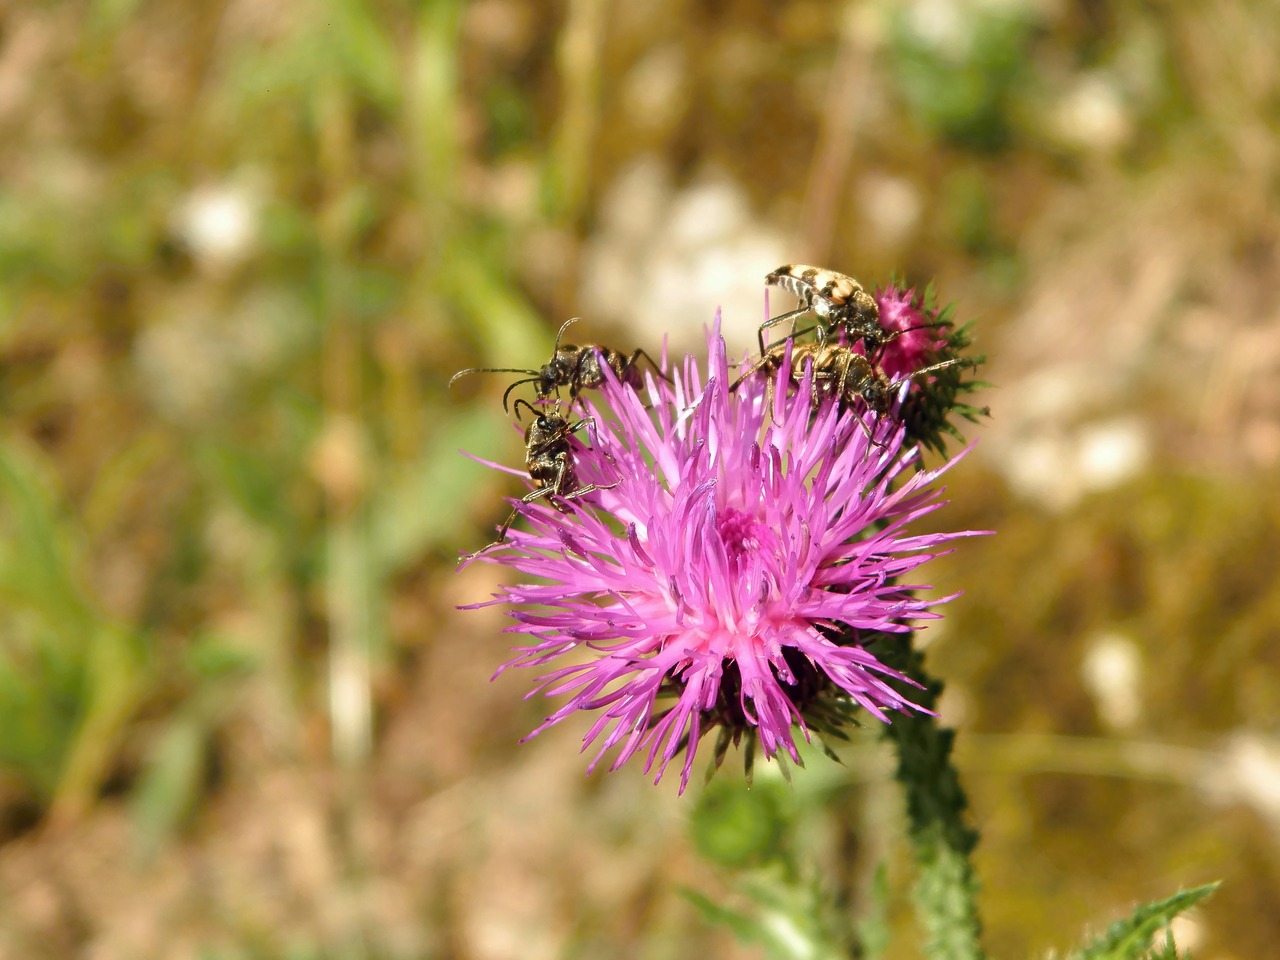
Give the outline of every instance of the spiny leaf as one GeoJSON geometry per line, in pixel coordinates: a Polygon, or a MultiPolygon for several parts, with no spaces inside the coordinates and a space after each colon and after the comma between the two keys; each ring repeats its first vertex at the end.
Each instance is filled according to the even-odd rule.
{"type": "Polygon", "coordinates": [[[1113,923],[1102,936],[1078,953],[1072,955],[1071,960],[1140,960],[1149,952],[1154,935],[1167,926],[1172,919],[1212,893],[1220,884],[1216,882],[1180,892],[1164,900],[1149,903],[1138,907],[1130,917],[1113,923]]]}

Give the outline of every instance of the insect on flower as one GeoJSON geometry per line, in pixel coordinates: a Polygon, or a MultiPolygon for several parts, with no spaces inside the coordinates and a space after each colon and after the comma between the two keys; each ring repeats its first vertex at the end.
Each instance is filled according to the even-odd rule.
{"type": "MultiPolygon", "coordinates": [[[[524,404],[535,415],[525,432],[526,465],[536,488],[521,498],[521,503],[528,504],[544,497],[554,497],[564,501],[575,499],[595,491],[611,489],[621,483],[620,479],[610,484],[578,484],[569,441],[573,434],[587,427],[594,433],[596,424],[595,417],[585,417],[572,424],[557,412],[542,412],[524,399],[517,399],[514,406],[518,418],[520,405],[524,404]]],[[[502,525],[496,540],[462,559],[469,560],[504,541],[507,533],[520,511],[517,505],[502,525]]],[[[613,460],[607,452],[600,451],[612,464],[613,460]]]]}
{"type": "Polygon", "coordinates": [[[685,790],[703,734],[719,729],[711,760],[718,767],[731,746],[745,741],[747,767],[757,745],[765,757],[801,762],[799,743],[817,733],[838,736],[859,710],[888,723],[894,713],[923,710],[910,699],[911,680],[876,657],[872,642],[907,645],[919,621],[938,617],[939,600],[920,596],[919,566],[973,532],[921,533],[910,526],[943,504],[935,480],[954,460],[935,470],[912,472],[919,450],[906,444],[903,425],[888,419],[875,445],[858,430],[858,413],[828,402],[814,410],[808,400],[815,371],[809,363],[796,391],[783,391],[772,419],[764,411],[765,379],[750,376],[732,393],[726,351],[717,326],[708,335],[709,361],[689,358],[652,392],[652,408],[607,369],[602,389],[581,401],[599,423],[599,443],[573,452],[574,465],[588,481],[616,468],[619,480],[586,510],[558,511],[519,505],[531,518],[530,531],[479,558],[518,575],[478,606],[505,604],[523,641],[503,669],[536,669],[533,690],[561,700],[530,737],[574,716],[589,714],[582,744],[595,755],[589,766],[617,769],[635,757],[656,780],[680,754],[679,790],[685,790]]]}
{"type": "Polygon", "coordinates": [[[894,416],[906,425],[908,437],[940,455],[945,451],[947,437],[958,440],[964,439],[956,423],[960,418],[976,424],[989,415],[988,410],[967,403],[968,396],[985,385],[972,374],[986,359],[980,355],[967,355],[972,343],[970,335],[971,323],[957,328],[953,320],[951,307],[936,308],[931,291],[891,284],[876,291],[882,328],[893,335],[874,358],[876,366],[893,381],[899,381],[938,361],[966,355],[966,362],[944,370],[911,390],[894,416]]]}
{"type": "Polygon", "coordinates": [[[481,372],[499,372],[529,374],[529,376],[510,385],[503,394],[503,409],[507,411],[510,392],[527,383],[537,384],[536,395],[537,400],[546,400],[561,387],[568,387],[571,401],[584,389],[600,387],[603,382],[603,368],[607,366],[620,381],[632,387],[639,387],[641,383],[638,361],[645,358],[659,375],[665,378],[658,366],[644,350],[638,348],[629,355],[598,344],[578,346],[560,343],[565,330],[579,318],[569,318],[558,330],[549,362],[538,369],[494,368],[468,368],[460,371],[451,378],[449,385],[465,375],[481,372]]]}
{"type": "MultiPolygon", "coordinates": [[[[784,370],[790,383],[800,386],[808,366],[812,366],[812,374],[809,379],[812,405],[816,411],[824,399],[832,396],[843,409],[861,403],[867,411],[879,417],[890,412],[893,398],[902,383],[931,375],[946,368],[971,362],[964,358],[953,358],[924,367],[893,381],[867,357],[843,343],[793,343],[782,341],[772,345],[762,357],[729,388],[734,392],[746,379],[763,372],[769,379],[766,388],[766,408],[771,409],[774,384],[784,370]]],[[[870,431],[864,421],[859,418],[864,430],[870,431]]]]}
{"type": "Polygon", "coordinates": [[[888,328],[882,323],[879,303],[853,278],[828,269],[802,264],[791,264],[780,267],[766,276],[766,284],[780,287],[794,294],[801,302],[797,309],[767,320],[759,329],[760,352],[762,356],[766,353],[764,338],[765,330],[811,311],[827,324],[819,323],[816,328],[819,344],[825,344],[828,337],[828,326],[836,332],[843,331],[850,345],[861,341],[865,355],[874,359],[878,358],[885,345],[906,333],[938,325],[928,323],[906,328],[888,328]]]}
{"type": "Polygon", "coordinates": [[[851,341],[861,339],[865,342],[869,353],[874,353],[886,336],[879,323],[879,309],[876,301],[856,279],[828,269],[804,264],[787,264],[766,275],[765,281],[767,285],[780,287],[794,294],[801,302],[798,308],[767,320],[760,328],[758,334],[761,356],[766,353],[764,338],[767,329],[812,311],[822,321],[817,328],[819,343],[826,342],[827,326],[837,329],[843,328],[851,341]]]}

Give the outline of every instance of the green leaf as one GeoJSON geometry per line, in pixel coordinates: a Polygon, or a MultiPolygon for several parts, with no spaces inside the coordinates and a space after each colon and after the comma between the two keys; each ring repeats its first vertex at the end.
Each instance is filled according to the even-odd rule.
{"type": "Polygon", "coordinates": [[[108,771],[120,731],[134,710],[146,668],[146,648],[136,630],[110,622],[82,585],[79,572],[84,562],[83,529],[63,514],[54,476],[35,449],[0,441],[0,629],[0,764],[12,768],[41,799],[53,801],[55,814],[72,820],[86,809],[108,771]]]}
{"type": "Polygon", "coordinates": [[[792,798],[779,780],[770,780],[749,791],[723,781],[711,785],[701,796],[692,816],[691,829],[694,841],[701,855],[722,867],[738,868],[788,860],[785,839],[792,834],[792,798]]]}
{"type": "Polygon", "coordinates": [[[332,18],[325,28],[326,43],[331,45],[349,80],[359,89],[389,112],[397,107],[400,95],[399,61],[390,30],[378,22],[373,9],[361,0],[339,0],[326,6],[327,15],[332,18]]]}
{"type": "Polygon", "coordinates": [[[861,957],[865,960],[875,960],[884,956],[889,947],[890,935],[888,916],[889,888],[887,867],[883,861],[877,865],[870,890],[870,900],[866,913],[856,924],[856,932],[862,948],[861,957]]]}
{"type": "Polygon", "coordinates": [[[87,812],[115,757],[120,737],[152,679],[147,663],[147,644],[141,635],[130,628],[102,620],[88,638],[83,667],[85,683],[82,719],[70,744],[53,802],[52,817],[74,821],[87,812]]]}
{"type": "Polygon", "coordinates": [[[477,338],[487,365],[506,367],[524,366],[530,359],[550,355],[550,332],[526,299],[513,289],[509,277],[502,271],[477,261],[468,244],[458,244],[439,275],[440,290],[469,321],[469,332],[477,338]]]}
{"type": "Polygon", "coordinates": [[[195,678],[201,681],[210,681],[224,679],[238,679],[251,673],[259,667],[261,656],[257,653],[244,649],[233,641],[217,634],[203,634],[196,637],[185,651],[185,666],[195,678]]]}
{"type": "Polygon", "coordinates": [[[289,481],[286,473],[272,457],[264,456],[261,451],[234,443],[205,440],[197,447],[197,459],[207,475],[215,480],[217,488],[230,496],[243,513],[269,529],[288,513],[284,506],[288,496],[283,486],[289,481]]]}
{"type": "Polygon", "coordinates": [[[80,561],[80,542],[62,519],[51,491],[56,485],[36,451],[0,442],[0,595],[10,609],[19,606],[36,610],[53,627],[69,637],[81,636],[92,628],[93,616],[73,572],[80,561]]]}
{"type": "Polygon", "coordinates": [[[762,875],[753,883],[742,883],[743,892],[756,902],[758,909],[754,917],[713,901],[701,894],[686,888],[679,890],[699,911],[706,921],[728,927],[742,943],[761,945],[770,960],[841,960],[848,955],[846,950],[831,943],[823,936],[816,913],[813,892],[762,875]]]}
{"type": "Polygon", "coordinates": [[[204,748],[207,732],[199,716],[193,710],[172,719],[154,747],[131,801],[136,851],[145,861],[150,859],[161,850],[196,803],[205,769],[204,748]]]}
{"type": "Polygon", "coordinates": [[[1072,955],[1071,960],[1141,960],[1150,949],[1154,936],[1168,925],[1171,920],[1216,890],[1220,882],[1216,882],[1180,892],[1164,900],[1145,904],[1136,909],[1130,917],[1112,924],[1103,935],[1078,953],[1072,955]]]}

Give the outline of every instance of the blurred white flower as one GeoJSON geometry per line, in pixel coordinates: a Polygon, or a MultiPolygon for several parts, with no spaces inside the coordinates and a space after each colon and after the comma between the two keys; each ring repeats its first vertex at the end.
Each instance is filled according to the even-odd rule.
{"type": "Polygon", "coordinates": [[[1072,508],[1087,494],[1114,488],[1140,474],[1151,458],[1150,428],[1143,419],[1131,413],[1085,424],[1078,423],[1083,404],[1094,411],[1116,401],[1116,385],[1083,364],[1064,363],[1025,377],[1004,390],[996,417],[1003,428],[992,437],[986,452],[1017,494],[1055,511],[1072,508]]]}
{"type": "Polygon", "coordinates": [[[634,332],[637,343],[660,342],[668,336],[675,356],[702,342],[706,319],[722,308],[722,330],[735,351],[755,342],[756,330],[764,318],[764,276],[787,258],[785,240],[754,216],[743,189],[729,179],[710,174],[677,192],[661,162],[646,156],[624,171],[609,189],[602,205],[600,230],[589,240],[582,273],[584,308],[592,315],[613,318],[634,332]],[[758,286],[741,280],[758,277],[758,286]]]}
{"type": "Polygon", "coordinates": [[[1208,765],[1200,786],[1212,800],[1221,803],[1247,803],[1268,821],[1273,830],[1280,834],[1280,740],[1251,731],[1239,731],[1230,738],[1218,762],[1208,765]]]}
{"type": "Polygon", "coordinates": [[[1116,632],[1105,632],[1089,639],[1081,669],[1083,684],[1092,697],[1099,716],[1104,724],[1114,730],[1124,730],[1132,727],[1141,716],[1141,695],[1142,663],[1140,649],[1131,638],[1116,632]]]}
{"type": "Polygon", "coordinates": [[[919,190],[914,183],[906,178],[878,173],[872,173],[862,178],[858,188],[861,211],[879,242],[888,246],[896,246],[905,243],[920,222],[924,209],[924,202],[919,190]]]}
{"type": "Polygon", "coordinates": [[[192,190],[173,212],[172,229],[190,251],[198,266],[211,272],[221,272],[247,259],[256,244],[259,226],[260,198],[256,189],[249,183],[241,181],[228,181],[217,184],[202,185],[192,190]]]}
{"type": "Polygon", "coordinates": [[[1094,491],[1112,488],[1138,474],[1145,468],[1150,456],[1150,444],[1147,429],[1137,417],[1130,416],[1088,426],[1080,431],[1077,442],[1076,459],[1081,482],[1087,490],[1094,491]]]}
{"type": "Polygon", "coordinates": [[[1120,91],[1114,79],[1107,74],[1096,72],[1083,75],[1058,103],[1052,114],[1051,121],[1054,133],[1065,143],[1083,152],[1110,153],[1127,143],[1133,131],[1133,126],[1120,91]]]}

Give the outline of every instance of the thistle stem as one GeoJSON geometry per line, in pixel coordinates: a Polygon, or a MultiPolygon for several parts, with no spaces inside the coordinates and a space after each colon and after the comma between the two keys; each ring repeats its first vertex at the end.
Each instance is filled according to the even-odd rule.
{"type": "MultiPolygon", "coordinates": [[[[964,813],[968,802],[951,759],[955,731],[940,726],[936,717],[922,714],[897,715],[884,729],[884,736],[895,745],[898,761],[896,777],[905,790],[910,843],[918,872],[914,894],[917,919],[926,936],[925,955],[932,960],[980,960],[985,957],[979,942],[981,927],[976,900],[979,885],[970,858],[979,834],[965,823],[964,813]]],[[[878,658],[921,684],[922,688],[908,691],[917,704],[935,710],[943,684],[925,672],[922,655],[896,635],[869,645],[878,658]]]]}

